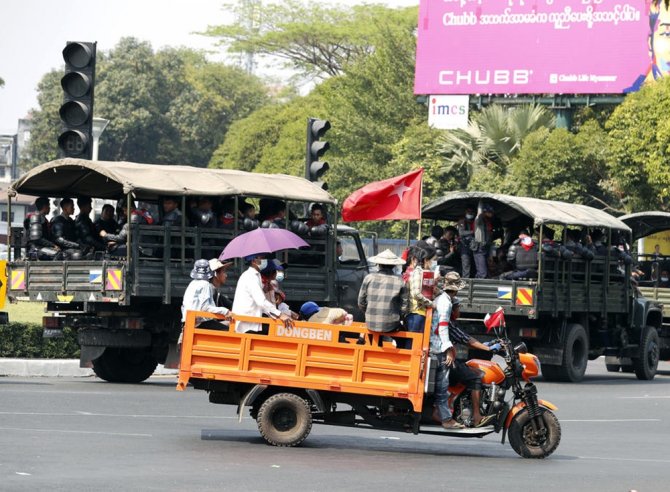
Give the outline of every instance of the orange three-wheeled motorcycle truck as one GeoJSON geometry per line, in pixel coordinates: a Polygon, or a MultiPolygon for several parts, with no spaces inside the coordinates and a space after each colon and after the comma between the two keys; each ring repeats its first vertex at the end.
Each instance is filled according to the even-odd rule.
{"type": "MultiPolygon", "coordinates": [[[[263,438],[270,444],[277,446],[297,446],[308,436],[313,423],[461,437],[480,437],[501,432],[503,444],[506,437],[515,451],[524,458],[545,458],[558,448],[561,436],[560,424],[554,413],[555,405],[537,398],[537,387],[529,380],[540,373],[540,363],[536,356],[528,353],[524,344],[513,346],[502,327],[495,330],[504,363],[474,359],[467,362],[470,367],[482,371],[481,415],[489,416],[490,426],[447,430],[432,420],[435,365],[429,354],[431,314],[429,309],[424,333],[396,332],[392,334],[395,343],[377,333],[369,332],[362,322],[347,326],[300,322],[287,326],[272,319],[235,316],[227,332],[195,327],[196,316],[213,317],[211,313],[188,312],[185,324],[177,389],[184,390],[189,382],[197,389],[206,390],[212,403],[236,405],[241,420],[244,407],[248,406],[263,438]],[[268,335],[234,332],[236,321],[253,321],[268,325],[268,335]]],[[[450,401],[455,419],[467,426],[472,424],[471,398],[464,386],[450,387],[450,401]]]]}

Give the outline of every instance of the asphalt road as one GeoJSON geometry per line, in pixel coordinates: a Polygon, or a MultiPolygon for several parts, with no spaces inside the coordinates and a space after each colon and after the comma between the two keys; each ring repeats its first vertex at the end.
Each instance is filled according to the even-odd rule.
{"type": "Polygon", "coordinates": [[[632,374],[608,374],[600,360],[590,364],[585,381],[576,385],[538,382],[540,397],[556,403],[563,434],[559,449],[547,460],[526,460],[518,457],[508,444],[501,445],[497,434],[480,439],[458,439],[316,425],[301,448],[274,448],[263,443],[253,421],[247,417],[239,424],[233,407],[209,404],[205,392],[189,389],[182,393],[175,391],[174,377],[157,377],[139,385],[115,385],[92,378],[0,378],[0,490],[101,491],[272,490],[295,491],[363,490],[367,491],[420,490],[511,491],[528,490],[587,491],[666,491],[670,489],[670,363],[661,363],[662,374],[651,382],[638,382],[632,374]]]}

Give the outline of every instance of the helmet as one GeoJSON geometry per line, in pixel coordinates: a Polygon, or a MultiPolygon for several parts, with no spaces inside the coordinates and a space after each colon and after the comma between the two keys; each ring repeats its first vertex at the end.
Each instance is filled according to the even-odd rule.
{"type": "Polygon", "coordinates": [[[207,280],[211,279],[214,275],[210,267],[208,260],[204,259],[198,259],[194,264],[194,266],[190,274],[190,278],[198,280],[207,280]]]}
{"type": "Polygon", "coordinates": [[[320,310],[319,306],[313,301],[308,301],[303,304],[300,309],[300,313],[303,317],[307,319],[309,318],[320,310]]]}

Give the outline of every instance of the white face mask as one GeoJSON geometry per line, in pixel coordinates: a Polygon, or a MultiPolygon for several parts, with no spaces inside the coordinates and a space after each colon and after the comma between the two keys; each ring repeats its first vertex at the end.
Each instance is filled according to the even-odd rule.
{"type": "Polygon", "coordinates": [[[466,219],[471,220],[475,218],[475,215],[473,214],[466,214],[465,217],[466,219]]]}
{"type": "Polygon", "coordinates": [[[437,267],[437,260],[432,260],[430,266],[431,271],[434,271],[437,267]]]}
{"type": "Polygon", "coordinates": [[[283,271],[278,271],[276,275],[276,279],[278,282],[282,282],[283,281],[285,276],[283,271]]]}
{"type": "Polygon", "coordinates": [[[262,259],[260,260],[260,264],[259,266],[260,270],[264,270],[267,266],[268,264],[268,260],[266,259],[262,259]]]}
{"type": "Polygon", "coordinates": [[[668,282],[669,278],[667,277],[661,277],[661,281],[664,282],[668,282]]]}

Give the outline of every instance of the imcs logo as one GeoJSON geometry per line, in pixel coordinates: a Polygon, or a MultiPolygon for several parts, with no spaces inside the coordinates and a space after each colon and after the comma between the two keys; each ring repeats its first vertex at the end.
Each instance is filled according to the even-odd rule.
{"type": "Polygon", "coordinates": [[[429,102],[429,125],[438,129],[449,129],[466,128],[468,124],[469,96],[465,95],[435,95],[430,97],[429,102]]]}

